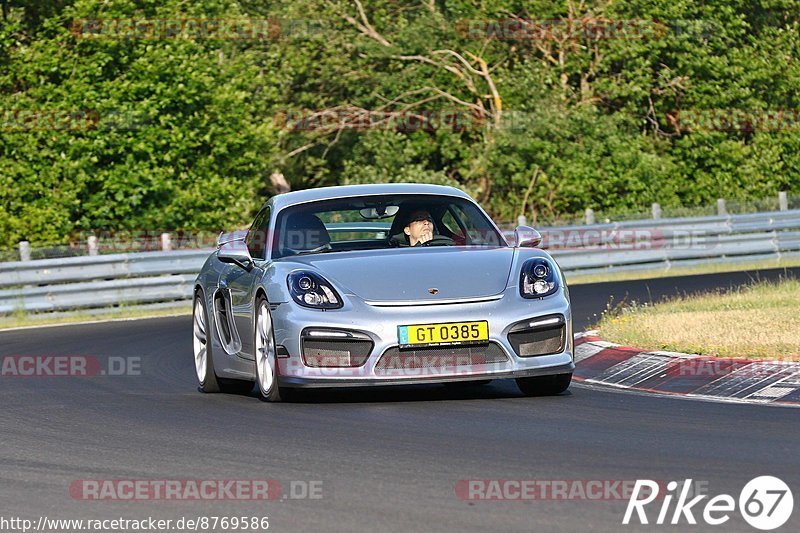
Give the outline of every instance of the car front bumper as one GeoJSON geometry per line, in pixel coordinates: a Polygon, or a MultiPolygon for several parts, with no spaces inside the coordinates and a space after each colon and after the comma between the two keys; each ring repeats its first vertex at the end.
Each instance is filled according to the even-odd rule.
{"type": "Polygon", "coordinates": [[[378,306],[369,304],[352,295],[347,295],[344,307],[337,310],[321,311],[303,308],[293,302],[283,303],[272,310],[275,340],[278,347],[279,383],[287,387],[347,387],[431,383],[527,377],[571,373],[574,369],[571,306],[563,288],[553,295],[542,299],[525,299],[519,296],[517,287],[509,287],[499,298],[488,301],[454,303],[443,305],[378,306]],[[505,361],[475,362],[472,358],[449,355],[429,366],[381,368],[378,364],[382,356],[398,346],[398,325],[477,321],[489,321],[489,341],[501,348],[505,361]],[[368,336],[374,344],[364,364],[353,367],[309,367],[302,356],[302,331],[308,328],[348,331],[368,336]],[[550,315],[563,315],[566,335],[562,351],[553,354],[521,357],[516,354],[508,338],[509,330],[518,323],[535,320],[550,315]]]}

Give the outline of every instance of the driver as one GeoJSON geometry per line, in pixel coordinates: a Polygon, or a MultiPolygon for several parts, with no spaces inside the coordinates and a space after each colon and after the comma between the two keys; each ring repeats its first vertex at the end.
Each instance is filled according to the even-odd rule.
{"type": "Polygon", "coordinates": [[[411,213],[404,229],[404,233],[408,238],[410,246],[414,246],[421,245],[433,239],[434,233],[434,225],[433,220],[429,212],[425,210],[416,210],[411,213]]]}

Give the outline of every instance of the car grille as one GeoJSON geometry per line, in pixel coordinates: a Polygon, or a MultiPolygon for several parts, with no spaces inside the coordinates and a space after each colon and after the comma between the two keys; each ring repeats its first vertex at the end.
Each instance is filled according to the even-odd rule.
{"type": "Polygon", "coordinates": [[[364,364],[372,351],[373,345],[372,341],[351,339],[335,340],[331,339],[317,340],[305,338],[302,342],[303,357],[306,365],[310,367],[358,367],[364,364]]]}
{"type": "Polygon", "coordinates": [[[427,347],[415,349],[405,349],[401,350],[397,347],[390,348],[382,355],[375,368],[376,373],[387,372],[400,369],[442,369],[453,368],[457,366],[468,366],[507,362],[508,358],[504,351],[497,343],[492,342],[487,344],[458,346],[432,347],[427,347]]]}
{"type": "Polygon", "coordinates": [[[517,356],[524,357],[540,356],[561,353],[564,349],[564,344],[566,337],[566,327],[563,323],[554,327],[545,329],[535,329],[511,333],[507,336],[517,356]]]}

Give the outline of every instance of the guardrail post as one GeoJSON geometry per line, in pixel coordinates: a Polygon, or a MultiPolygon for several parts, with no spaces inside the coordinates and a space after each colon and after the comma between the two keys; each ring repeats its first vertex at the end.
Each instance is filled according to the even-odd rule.
{"type": "Polygon", "coordinates": [[[788,209],[788,200],[787,193],[786,191],[782,191],[780,192],[779,193],[779,210],[782,211],[787,211],[788,209]]]}
{"type": "Polygon", "coordinates": [[[517,226],[527,226],[527,219],[525,215],[519,215],[517,218],[517,226]]]}
{"type": "Polygon", "coordinates": [[[659,203],[652,203],[652,218],[655,219],[660,219],[662,215],[662,212],[661,207],[659,203]]]}
{"type": "Polygon", "coordinates": [[[172,247],[171,234],[169,233],[161,233],[161,251],[171,251],[172,247]]]}
{"type": "Polygon", "coordinates": [[[727,212],[725,199],[719,198],[721,199],[717,199],[717,207],[718,215],[720,216],[724,216],[728,214],[727,212]]]}
{"type": "Polygon", "coordinates": [[[29,241],[20,241],[19,244],[19,249],[20,261],[26,262],[31,260],[31,249],[29,241]]]}
{"type": "Polygon", "coordinates": [[[585,211],[585,224],[587,225],[591,225],[595,224],[595,215],[593,209],[589,208],[588,207],[585,211]]]}
{"type": "Polygon", "coordinates": [[[98,255],[98,240],[96,236],[92,235],[87,238],[87,243],[88,253],[90,256],[94,256],[98,255]]]}

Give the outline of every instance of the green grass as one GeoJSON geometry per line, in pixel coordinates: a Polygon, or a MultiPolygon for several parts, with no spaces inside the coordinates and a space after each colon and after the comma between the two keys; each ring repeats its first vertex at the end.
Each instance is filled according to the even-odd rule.
{"type": "Polygon", "coordinates": [[[24,327],[37,327],[49,325],[58,325],[75,323],[127,319],[131,319],[191,314],[191,302],[176,302],[175,306],[155,309],[139,308],[135,306],[78,311],[73,314],[29,313],[19,310],[7,316],[0,316],[0,330],[4,329],[24,327]]]}
{"type": "Polygon", "coordinates": [[[635,302],[605,311],[598,325],[604,340],[648,350],[663,350],[726,357],[769,359],[800,360],[800,281],[796,279],[785,279],[778,282],[757,282],[732,291],[722,291],[684,296],[654,304],[635,302]]]}

